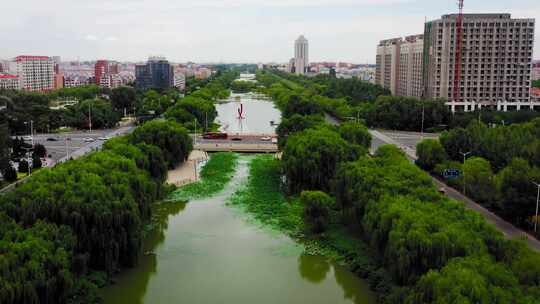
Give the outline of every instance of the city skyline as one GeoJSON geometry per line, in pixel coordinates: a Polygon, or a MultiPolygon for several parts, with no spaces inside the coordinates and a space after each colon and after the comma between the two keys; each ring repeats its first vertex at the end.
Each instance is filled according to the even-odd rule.
{"type": "MultiPolygon", "coordinates": [[[[442,15],[458,11],[454,0],[444,0],[434,4],[424,0],[324,0],[310,1],[300,0],[288,1],[280,0],[264,1],[228,0],[179,1],[172,3],[162,0],[147,4],[141,1],[121,0],[112,3],[100,1],[82,4],[63,0],[53,0],[46,4],[36,1],[6,3],[6,11],[18,13],[5,15],[0,22],[3,29],[0,38],[3,43],[0,58],[12,58],[22,54],[60,56],[65,60],[95,60],[103,58],[122,61],[144,61],[151,55],[160,54],[166,56],[172,62],[287,62],[293,55],[289,45],[302,33],[310,39],[312,61],[340,61],[356,63],[374,63],[376,52],[374,45],[386,37],[422,34],[424,20],[438,19],[442,15]]],[[[534,1],[525,0],[510,7],[502,0],[465,2],[465,13],[508,12],[519,18],[540,18],[540,8],[534,1]]],[[[540,39],[537,31],[535,38],[534,58],[540,58],[540,39]]]]}

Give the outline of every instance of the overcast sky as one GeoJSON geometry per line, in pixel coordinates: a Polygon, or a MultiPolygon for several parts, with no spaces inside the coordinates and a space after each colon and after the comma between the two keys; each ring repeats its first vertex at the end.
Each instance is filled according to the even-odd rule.
{"type": "MultiPolygon", "coordinates": [[[[60,56],[65,60],[90,60],[102,58],[124,61],[143,61],[150,55],[162,55],[175,62],[266,62],[273,61],[284,62],[293,56],[293,42],[302,33],[310,40],[310,61],[342,61],[358,63],[374,63],[377,44],[379,40],[423,32],[424,19],[434,19],[457,10],[456,0],[107,0],[3,0],[0,21],[0,58],[8,58],[22,54],[60,56]]],[[[540,19],[540,1],[536,0],[465,0],[465,12],[510,12],[515,17],[526,17],[540,19]]],[[[540,31],[536,28],[534,57],[540,60],[540,31]]]]}

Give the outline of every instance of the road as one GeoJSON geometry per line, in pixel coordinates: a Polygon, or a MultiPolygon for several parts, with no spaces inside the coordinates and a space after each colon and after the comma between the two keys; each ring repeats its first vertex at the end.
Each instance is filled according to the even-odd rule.
{"type": "Polygon", "coordinates": [[[91,132],[86,131],[82,131],[48,134],[38,134],[34,135],[34,143],[44,145],[47,150],[47,153],[53,161],[52,167],[56,163],[65,161],[66,159],[73,158],[77,158],[93,150],[99,150],[105,141],[98,138],[110,138],[129,133],[133,130],[134,126],[124,126],[115,129],[95,130],[91,132]],[[92,138],[93,142],[86,142],[85,138],[92,138]]]}
{"type": "Polygon", "coordinates": [[[201,135],[195,138],[192,134],[194,141],[194,149],[201,150],[208,152],[234,151],[237,152],[249,152],[254,153],[259,152],[263,153],[278,152],[278,146],[270,140],[262,140],[263,137],[277,138],[275,134],[254,134],[250,135],[229,135],[229,139],[203,139],[201,135]]]}
{"type": "MultiPolygon", "coordinates": [[[[487,222],[491,223],[509,239],[520,238],[525,238],[530,248],[540,253],[540,241],[530,235],[524,231],[514,226],[510,223],[504,220],[471,199],[463,195],[458,191],[432,176],[434,183],[439,187],[445,187],[447,190],[447,195],[451,198],[463,202],[468,209],[473,210],[479,213],[485,218],[487,222]]],[[[415,148],[417,142],[421,141],[422,138],[420,133],[370,130],[372,137],[372,142],[371,153],[375,152],[378,147],[385,144],[392,144],[396,145],[402,149],[410,160],[414,162],[417,158],[415,148]]],[[[430,138],[437,138],[439,135],[429,135],[430,138]]]]}

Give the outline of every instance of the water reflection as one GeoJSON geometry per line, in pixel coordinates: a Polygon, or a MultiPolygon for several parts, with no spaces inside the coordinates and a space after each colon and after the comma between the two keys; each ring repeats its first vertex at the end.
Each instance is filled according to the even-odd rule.
{"type": "Polygon", "coordinates": [[[221,126],[221,131],[232,133],[275,133],[275,129],[281,120],[281,113],[275,106],[273,102],[257,97],[258,95],[240,94],[233,98],[229,99],[227,102],[216,105],[218,113],[217,121],[221,126]],[[242,107],[243,119],[238,119],[238,110],[242,107]],[[271,122],[275,123],[272,126],[271,122]]]}
{"type": "Polygon", "coordinates": [[[298,259],[298,266],[300,274],[303,278],[313,283],[319,283],[323,281],[326,277],[330,269],[330,264],[327,259],[321,256],[317,256],[302,254],[298,259]]]}
{"type": "Polygon", "coordinates": [[[147,234],[144,245],[147,255],[143,255],[138,267],[123,272],[117,279],[117,284],[107,287],[103,292],[106,303],[117,304],[148,303],[208,303],[263,304],[286,303],[334,304],[345,303],[365,304],[374,302],[365,282],[346,270],[327,261],[324,257],[303,255],[300,246],[284,235],[272,233],[252,224],[234,210],[225,205],[225,200],[247,180],[249,157],[241,156],[237,172],[228,187],[221,193],[209,199],[195,200],[189,203],[164,203],[156,205],[153,216],[154,224],[147,234]]]}

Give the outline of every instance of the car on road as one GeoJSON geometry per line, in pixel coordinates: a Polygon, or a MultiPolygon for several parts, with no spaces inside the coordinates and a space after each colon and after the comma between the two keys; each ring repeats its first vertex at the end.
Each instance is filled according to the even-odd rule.
{"type": "Polygon", "coordinates": [[[106,141],[110,139],[110,137],[109,136],[105,136],[103,137],[99,137],[98,140],[102,141],[106,141]]]}
{"type": "Polygon", "coordinates": [[[47,138],[46,140],[51,142],[58,141],[58,139],[50,137],[51,138],[47,138]]]}
{"type": "Polygon", "coordinates": [[[271,142],[273,143],[271,144],[278,144],[278,139],[276,138],[272,138],[271,142]]]}
{"type": "Polygon", "coordinates": [[[31,141],[32,140],[32,136],[24,136],[21,138],[25,141],[31,141]]]}
{"type": "Polygon", "coordinates": [[[440,187],[438,191],[439,191],[440,194],[446,195],[447,193],[447,189],[444,187],[440,187]]]}
{"type": "Polygon", "coordinates": [[[88,137],[83,139],[85,141],[83,142],[91,143],[89,142],[93,142],[96,141],[92,138],[88,137]]]}
{"type": "Polygon", "coordinates": [[[235,137],[235,138],[230,139],[233,141],[242,141],[242,138],[235,137]]]}
{"type": "Polygon", "coordinates": [[[265,136],[266,137],[262,137],[261,140],[262,141],[270,141],[273,139],[271,137],[265,136]]]}

